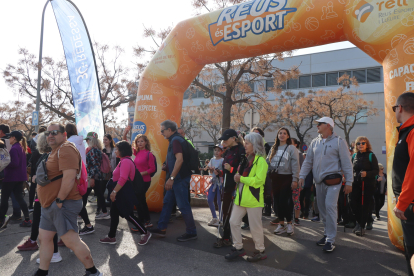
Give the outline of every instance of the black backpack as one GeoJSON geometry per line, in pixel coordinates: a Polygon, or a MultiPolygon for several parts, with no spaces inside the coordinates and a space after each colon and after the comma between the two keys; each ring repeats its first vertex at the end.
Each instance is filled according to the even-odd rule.
{"type": "Polygon", "coordinates": [[[135,193],[138,194],[144,193],[143,192],[144,182],[143,178],[141,174],[136,167],[134,161],[130,158],[126,158],[128,159],[134,164],[135,172],[135,176],[133,180],[129,179],[132,183],[133,188],[135,193]]]}
{"type": "Polygon", "coordinates": [[[149,162],[149,155],[150,153],[154,156],[155,170],[154,172],[149,175],[152,177],[156,174],[157,170],[157,161],[155,155],[150,152],[149,153],[148,151],[147,159],[149,162]]]}
{"type": "Polygon", "coordinates": [[[184,161],[185,161],[189,170],[194,171],[198,171],[199,169],[200,163],[199,154],[198,152],[186,139],[182,138],[185,142],[186,146],[186,156],[184,157],[184,161]]]}

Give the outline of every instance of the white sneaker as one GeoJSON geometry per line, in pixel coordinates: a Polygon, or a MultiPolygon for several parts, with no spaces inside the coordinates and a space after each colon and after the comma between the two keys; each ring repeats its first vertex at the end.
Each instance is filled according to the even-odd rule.
{"type": "Polygon", "coordinates": [[[95,220],[106,220],[111,218],[109,213],[101,213],[97,215],[96,214],[95,220]]]}
{"type": "Polygon", "coordinates": [[[288,223],[286,229],[287,227],[286,233],[287,231],[287,235],[289,235],[289,236],[294,234],[294,228],[292,224],[290,223],[288,223]]]}
{"type": "Polygon", "coordinates": [[[212,218],[208,224],[208,226],[219,226],[219,220],[216,218],[212,218]]]}
{"type": "MultiPolygon", "coordinates": [[[[53,253],[52,260],[51,258],[51,263],[57,263],[63,260],[62,259],[62,258],[59,252],[57,253],[53,253]]],[[[39,264],[40,264],[40,258],[37,258],[36,262],[39,264]]]]}
{"type": "Polygon", "coordinates": [[[279,224],[275,231],[274,232],[275,234],[279,235],[286,232],[286,226],[279,224]]]}

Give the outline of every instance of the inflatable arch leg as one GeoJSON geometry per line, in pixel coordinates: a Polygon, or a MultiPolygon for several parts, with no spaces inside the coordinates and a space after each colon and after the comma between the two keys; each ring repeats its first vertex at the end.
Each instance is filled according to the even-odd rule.
{"type": "MultiPolygon", "coordinates": [[[[393,154],[397,136],[396,128],[397,124],[391,109],[400,93],[414,90],[414,1],[402,0],[278,0],[255,0],[206,14],[180,22],[170,33],[147,67],[140,80],[133,129],[133,137],[140,133],[145,133],[149,137],[160,168],[165,159],[168,143],[160,133],[160,123],[167,119],[180,123],[183,95],[185,91],[204,65],[213,63],[326,44],[343,41],[350,41],[384,66],[385,102],[385,123],[386,131],[388,176],[391,177],[393,154]]],[[[402,232],[400,222],[394,215],[392,211],[395,201],[391,187],[391,179],[388,179],[388,211],[389,221],[388,226],[390,239],[397,247],[402,248],[402,232]]],[[[150,210],[157,211],[162,210],[163,188],[166,174],[158,172],[153,179],[148,194],[148,202],[150,210]]]]}

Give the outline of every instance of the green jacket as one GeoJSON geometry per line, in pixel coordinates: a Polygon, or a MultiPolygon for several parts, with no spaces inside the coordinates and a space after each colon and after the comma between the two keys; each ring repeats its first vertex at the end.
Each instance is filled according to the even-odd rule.
{"type": "Polygon", "coordinates": [[[264,207],[264,188],[268,167],[268,165],[264,157],[259,156],[255,156],[255,158],[250,172],[248,176],[246,177],[241,176],[240,182],[244,184],[241,193],[241,197],[239,191],[239,185],[237,185],[236,197],[234,203],[239,206],[244,207],[251,208],[264,207]]]}

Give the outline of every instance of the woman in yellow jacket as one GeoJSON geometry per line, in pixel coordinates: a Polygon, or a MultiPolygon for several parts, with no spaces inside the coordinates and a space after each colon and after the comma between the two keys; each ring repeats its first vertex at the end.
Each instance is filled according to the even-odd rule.
{"type": "Polygon", "coordinates": [[[230,220],[230,224],[233,241],[233,247],[231,252],[224,257],[228,260],[232,260],[238,257],[246,254],[243,248],[241,229],[241,225],[242,219],[247,213],[249,221],[250,229],[256,249],[253,255],[246,260],[253,262],[266,259],[264,243],[264,237],[262,223],[262,210],[264,206],[264,188],[268,166],[265,159],[266,155],[262,137],[256,133],[251,133],[245,137],[245,146],[246,156],[241,162],[237,173],[234,177],[236,184],[236,195],[230,220]]]}

